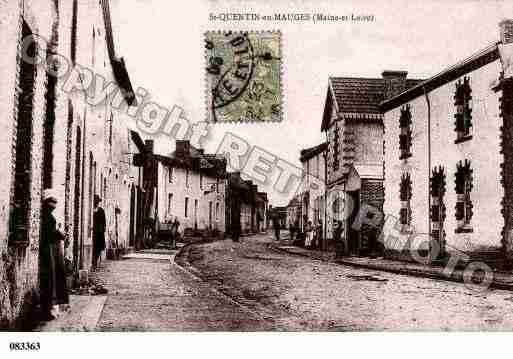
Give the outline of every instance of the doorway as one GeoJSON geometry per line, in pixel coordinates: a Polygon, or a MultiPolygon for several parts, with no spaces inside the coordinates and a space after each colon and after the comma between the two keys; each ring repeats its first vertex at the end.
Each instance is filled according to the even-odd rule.
{"type": "Polygon", "coordinates": [[[213,210],[213,206],[211,201],[209,201],[209,230],[212,230],[212,218],[213,210]]]}
{"type": "Polygon", "coordinates": [[[350,255],[359,255],[360,245],[360,231],[352,228],[356,218],[360,209],[360,190],[356,190],[354,191],[348,191],[347,194],[349,198],[348,209],[349,211],[346,222],[347,234],[348,251],[350,255]]]}
{"type": "Polygon", "coordinates": [[[129,225],[129,247],[133,247],[134,245],[134,233],[135,213],[135,189],[133,185],[131,186],[130,195],[130,204],[129,225]]]}

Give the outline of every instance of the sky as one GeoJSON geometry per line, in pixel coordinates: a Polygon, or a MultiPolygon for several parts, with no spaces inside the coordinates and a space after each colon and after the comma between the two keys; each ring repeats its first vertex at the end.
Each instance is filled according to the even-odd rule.
{"type": "MultiPolygon", "coordinates": [[[[117,53],[124,57],[134,89],[140,86],[150,91],[151,99],[171,109],[175,105],[182,107],[191,122],[204,121],[206,117],[205,94],[205,63],[203,33],[210,30],[282,30],[282,61],[284,101],[284,120],[280,123],[256,123],[216,124],[211,127],[212,135],[204,145],[206,152],[215,152],[227,130],[285,160],[299,166],[299,150],[320,144],[324,137],[320,129],[329,76],[381,77],[382,70],[406,70],[409,78],[426,78],[467,57],[499,39],[498,24],[503,18],[513,18],[513,3],[506,1],[320,1],[232,1],[222,0],[177,2],[165,0],[111,0],[111,6],[117,53]],[[336,15],[374,15],[374,21],[361,23],[343,22],[326,22],[314,24],[310,22],[214,22],[208,20],[211,12],[219,13],[246,12],[272,15],[276,13],[322,13],[336,15]]],[[[258,189],[267,191],[272,205],[286,205],[293,193],[277,193],[270,182],[258,189]]],[[[165,154],[174,150],[174,141],[161,136],[156,142],[156,151],[165,154]]]]}

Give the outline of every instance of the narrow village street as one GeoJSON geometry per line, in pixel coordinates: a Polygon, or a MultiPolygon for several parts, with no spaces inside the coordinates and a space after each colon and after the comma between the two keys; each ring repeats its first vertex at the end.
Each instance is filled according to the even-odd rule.
{"type": "Polygon", "coordinates": [[[243,238],[239,244],[228,240],[189,247],[188,261],[207,282],[246,306],[266,317],[271,317],[277,330],[332,330],[336,331],[391,330],[510,330],[513,326],[513,292],[500,290],[488,290],[484,292],[466,288],[463,284],[394,274],[345,266],[293,255],[275,250],[276,242],[269,234],[243,238]]]}
{"type": "Polygon", "coordinates": [[[463,284],[394,274],[351,267],[290,254],[277,249],[277,243],[268,233],[242,238],[240,243],[224,240],[187,246],[176,259],[177,251],[149,250],[130,254],[122,260],[104,262],[100,270],[93,275],[93,280],[109,290],[105,296],[73,296],[71,310],[39,330],[56,331],[96,330],[101,331],[215,331],[310,330],[333,331],[390,330],[506,330],[513,328],[513,292],[493,289],[483,292],[467,288],[463,284]]]}

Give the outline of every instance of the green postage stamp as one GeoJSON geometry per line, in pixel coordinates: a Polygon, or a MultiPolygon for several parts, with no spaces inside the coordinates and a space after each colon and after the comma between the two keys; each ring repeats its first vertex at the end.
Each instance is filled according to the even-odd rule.
{"type": "Polygon", "coordinates": [[[207,95],[206,93],[207,121],[212,122],[261,122],[282,121],[282,107],[281,50],[281,33],[277,31],[241,32],[222,31],[205,32],[207,95]]]}

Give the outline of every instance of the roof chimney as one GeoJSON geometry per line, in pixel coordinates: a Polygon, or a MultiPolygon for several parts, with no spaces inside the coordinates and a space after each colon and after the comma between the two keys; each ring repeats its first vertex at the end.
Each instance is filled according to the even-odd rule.
{"type": "Polygon", "coordinates": [[[405,91],[406,87],[406,83],[407,71],[396,71],[386,70],[382,72],[382,76],[385,81],[384,99],[389,99],[399,94],[404,91],[405,91]]]}
{"type": "Polygon", "coordinates": [[[237,181],[240,181],[241,177],[241,175],[240,171],[237,171],[230,173],[231,178],[237,181]]]}
{"type": "Polygon", "coordinates": [[[145,151],[148,153],[153,154],[154,146],[154,141],[152,140],[146,140],[145,143],[145,151]]]}
{"type": "Polygon", "coordinates": [[[175,154],[176,152],[176,157],[180,158],[189,157],[190,157],[190,142],[186,140],[177,140],[176,143],[176,149],[175,154]]]}
{"type": "Polygon", "coordinates": [[[507,19],[503,20],[499,23],[500,37],[502,44],[508,44],[513,43],[513,19],[507,19]]]}

